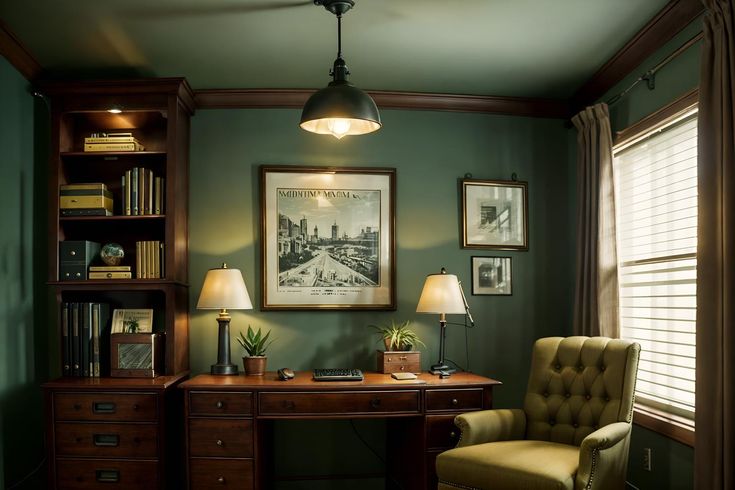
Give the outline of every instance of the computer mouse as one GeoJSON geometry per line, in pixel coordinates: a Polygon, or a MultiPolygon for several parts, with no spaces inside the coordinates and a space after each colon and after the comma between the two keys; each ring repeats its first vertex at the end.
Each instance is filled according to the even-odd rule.
{"type": "Polygon", "coordinates": [[[294,378],[295,374],[292,369],[288,368],[280,368],[282,369],[278,369],[278,375],[280,379],[286,381],[294,378]]]}

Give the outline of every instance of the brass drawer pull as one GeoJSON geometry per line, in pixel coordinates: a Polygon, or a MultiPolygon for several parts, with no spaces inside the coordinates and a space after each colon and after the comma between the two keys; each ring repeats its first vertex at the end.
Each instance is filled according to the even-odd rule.
{"type": "Polygon", "coordinates": [[[449,435],[451,439],[455,439],[457,437],[457,433],[455,431],[451,431],[449,435]]]}
{"type": "Polygon", "coordinates": [[[223,476],[220,476],[217,478],[217,482],[223,484],[225,483],[225,478],[223,476]]]}
{"type": "Polygon", "coordinates": [[[113,402],[93,402],[93,413],[98,414],[114,414],[116,411],[116,404],[113,402]]]}
{"type": "Polygon", "coordinates": [[[399,360],[404,361],[408,360],[407,359],[407,356],[399,356],[399,360]]]}
{"type": "Polygon", "coordinates": [[[98,447],[117,447],[119,444],[119,435],[115,434],[93,434],[93,444],[98,447]]]}
{"type": "Polygon", "coordinates": [[[220,447],[222,447],[224,444],[224,442],[220,439],[219,438],[216,442],[216,445],[220,447]]]}
{"type": "Polygon", "coordinates": [[[381,401],[379,398],[375,398],[370,401],[370,406],[374,409],[376,409],[380,407],[381,401]]]}
{"type": "Polygon", "coordinates": [[[284,408],[290,410],[294,410],[296,406],[295,402],[291,400],[284,400],[283,403],[284,408]]]}
{"type": "Polygon", "coordinates": [[[221,401],[217,401],[215,405],[217,409],[222,409],[224,407],[224,403],[221,401]]]}
{"type": "Polygon", "coordinates": [[[457,406],[458,404],[458,400],[455,398],[454,397],[451,401],[451,403],[453,406],[457,406]]]}
{"type": "Polygon", "coordinates": [[[120,481],[119,474],[119,470],[96,470],[96,479],[98,482],[109,483],[116,483],[120,481]]]}

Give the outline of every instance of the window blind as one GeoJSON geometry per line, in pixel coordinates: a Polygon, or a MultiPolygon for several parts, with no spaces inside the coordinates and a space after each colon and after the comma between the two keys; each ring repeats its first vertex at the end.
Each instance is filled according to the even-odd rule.
{"type": "Polygon", "coordinates": [[[697,195],[697,127],[696,108],[625,146],[615,149],[613,164],[616,190],[617,236],[621,337],[641,343],[641,352],[635,402],[693,420],[695,398],[697,195]]]}

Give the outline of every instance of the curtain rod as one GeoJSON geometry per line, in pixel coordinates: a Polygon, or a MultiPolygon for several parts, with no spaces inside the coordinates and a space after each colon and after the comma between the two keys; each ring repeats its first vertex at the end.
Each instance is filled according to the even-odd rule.
{"type": "Polygon", "coordinates": [[[699,32],[699,33],[684,43],[672,53],[652,68],[640,76],[627,88],[620,93],[612,97],[607,101],[607,105],[611,106],[617,103],[625,96],[636,86],[641,82],[645,80],[650,91],[651,90],[655,89],[655,77],[657,72],[675,58],[677,57],[692,46],[703,39],[703,32],[699,32]]]}

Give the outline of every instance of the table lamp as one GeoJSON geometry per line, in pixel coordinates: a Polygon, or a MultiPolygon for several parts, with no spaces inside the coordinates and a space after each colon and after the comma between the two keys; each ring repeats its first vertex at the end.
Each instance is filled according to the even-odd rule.
{"type": "Polygon", "coordinates": [[[443,267],[440,273],[428,275],[425,282],[416,310],[419,313],[439,314],[440,334],[439,361],[429,369],[432,374],[449,373],[456,371],[445,364],[446,314],[465,314],[467,310],[460,284],[456,275],[448,274],[443,267]]]}
{"type": "Polygon", "coordinates": [[[217,321],[219,325],[218,342],[218,354],[217,363],[211,366],[211,375],[238,375],[238,367],[231,362],[230,340],[229,325],[231,317],[227,311],[229,309],[253,309],[240,269],[229,269],[224,262],[221,268],[211,269],[207,272],[197,305],[197,309],[219,309],[220,311],[217,321]]]}

